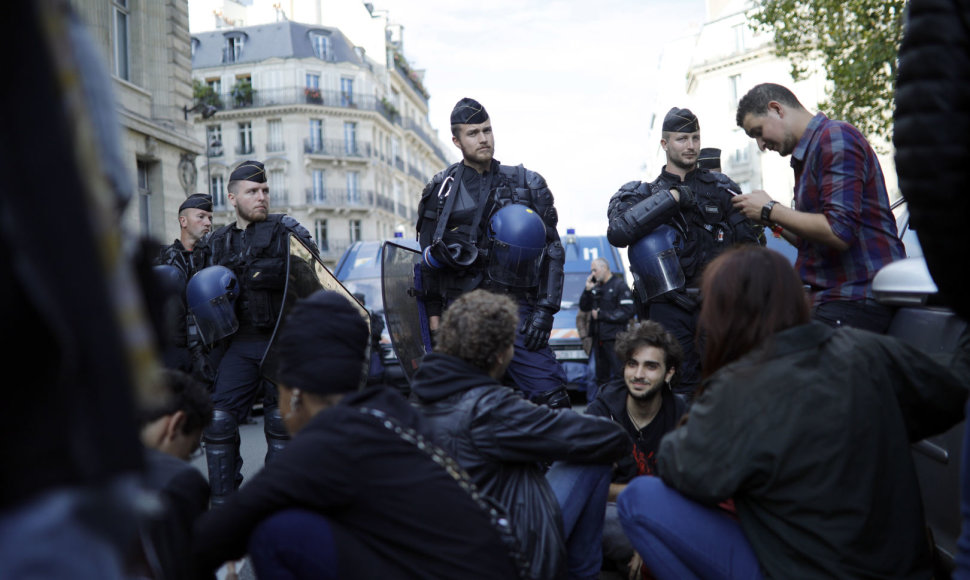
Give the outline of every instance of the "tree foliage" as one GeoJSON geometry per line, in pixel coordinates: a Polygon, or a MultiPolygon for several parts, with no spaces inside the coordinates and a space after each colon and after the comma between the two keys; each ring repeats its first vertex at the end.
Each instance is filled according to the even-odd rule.
{"type": "Polygon", "coordinates": [[[830,85],[829,98],[818,105],[828,116],[848,121],[870,136],[876,136],[889,143],[891,139],[894,85],[897,71],[897,55],[903,31],[903,14],[906,0],[755,0],[755,8],[749,15],[752,28],[773,35],[777,54],[792,61],[792,78],[800,81],[815,72],[823,72],[830,85]]]}

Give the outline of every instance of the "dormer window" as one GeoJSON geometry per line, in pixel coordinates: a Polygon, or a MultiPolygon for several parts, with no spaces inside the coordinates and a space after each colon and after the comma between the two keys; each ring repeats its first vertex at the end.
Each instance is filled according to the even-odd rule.
{"type": "Polygon", "coordinates": [[[241,58],[244,46],[245,36],[243,33],[225,34],[225,41],[223,51],[223,63],[233,63],[238,62],[241,58]]]}
{"type": "Polygon", "coordinates": [[[329,61],[331,60],[331,49],[329,32],[317,31],[311,31],[309,34],[310,41],[316,57],[322,60],[329,61]]]}
{"type": "Polygon", "coordinates": [[[194,57],[200,44],[200,40],[197,38],[192,37],[191,42],[191,57],[195,58],[194,57]]]}

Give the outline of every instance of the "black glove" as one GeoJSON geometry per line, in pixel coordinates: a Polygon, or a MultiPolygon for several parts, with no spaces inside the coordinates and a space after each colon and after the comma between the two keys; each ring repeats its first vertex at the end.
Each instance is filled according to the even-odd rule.
{"type": "Polygon", "coordinates": [[[523,321],[518,331],[524,335],[526,348],[531,351],[536,351],[547,346],[553,324],[553,314],[547,310],[542,308],[536,308],[532,313],[529,318],[523,321]]]}
{"type": "Polygon", "coordinates": [[[202,347],[193,347],[189,349],[192,362],[192,374],[195,378],[208,386],[215,382],[215,371],[209,363],[207,356],[202,347]]]}
{"type": "Polygon", "coordinates": [[[679,184],[671,187],[672,190],[676,190],[679,194],[679,203],[681,207],[686,209],[695,205],[696,201],[696,197],[689,187],[683,184],[679,184]]]}

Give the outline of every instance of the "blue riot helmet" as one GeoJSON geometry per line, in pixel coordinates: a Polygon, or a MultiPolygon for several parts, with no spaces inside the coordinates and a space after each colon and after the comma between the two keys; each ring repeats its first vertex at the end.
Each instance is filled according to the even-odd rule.
{"type": "Polygon", "coordinates": [[[540,216],[533,210],[521,204],[512,204],[499,209],[491,218],[487,234],[491,243],[487,271],[488,276],[497,283],[515,287],[530,287],[538,284],[540,268],[546,245],[546,227],[540,216]]]}
{"type": "Polygon", "coordinates": [[[186,296],[188,307],[194,317],[203,341],[210,346],[216,341],[232,334],[239,328],[235,312],[235,301],[239,293],[239,285],[236,275],[229,269],[223,266],[210,266],[199,271],[189,280],[186,290],[186,296]]]}
{"type": "Polygon", "coordinates": [[[670,291],[684,287],[685,283],[685,276],[679,261],[678,251],[683,249],[683,238],[676,229],[668,225],[662,225],[628,247],[628,258],[640,299],[644,302],[670,291]]]}

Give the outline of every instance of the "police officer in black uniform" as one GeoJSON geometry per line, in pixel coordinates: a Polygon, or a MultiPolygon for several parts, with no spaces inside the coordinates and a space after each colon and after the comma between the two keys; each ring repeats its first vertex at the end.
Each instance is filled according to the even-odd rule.
{"type": "Polygon", "coordinates": [[[634,181],[624,185],[611,198],[608,209],[608,239],[613,246],[624,247],[634,244],[662,225],[669,225],[678,231],[683,245],[676,254],[686,281],[685,286],[652,299],[645,305],[647,318],[659,322],[678,339],[685,353],[678,392],[691,396],[700,377],[700,353],[695,346],[695,331],[699,305],[696,291],[703,268],[722,250],[738,243],[759,243],[758,233],[750,221],[732,206],[731,197],[741,189],[723,173],[712,172],[697,165],[700,149],[700,133],[698,120],[690,110],[673,107],[663,121],[661,145],[665,151],[667,162],[658,178],[650,183],[634,181]]]}
{"type": "Polygon", "coordinates": [[[229,201],[236,210],[236,221],[215,231],[199,246],[207,255],[209,264],[225,266],[236,274],[240,287],[235,309],[239,329],[228,339],[228,344],[220,362],[213,389],[213,419],[204,432],[204,437],[213,505],[221,504],[242,482],[238,426],[244,420],[259,394],[263,394],[264,426],[267,443],[266,461],[285,446],[288,436],[279,412],[275,385],[261,378],[260,363],[267,349],[283,302],[289,256],[288,233],[294,233],[315,253],[319,252],[308,231],[289,215],[269,213],[269,191],[263,164],[257,161],[244,161],[231,174],[227,188],[229,201]]]}
{"type": "Polygon", "coordinates": [[[507,372],[507,379],[533,401],[555,407],[570,407],[565,374],[548,344],[554,315],[560,308],[565,254],[557,231],[558,218],[553,196],[542,176],[523,167],[502,165],[493,158],[494,140],[489,116],[483,106],[473,99],[464,98],[455,105],[451,115],[453,142],[462,152],[464,159],[434,176],[424,189],[418,210],[416,229],[424,257],[422,268],[425,302],[431,330],[435,332],[442,309],[459,295],[477,288],[512,295],[519,303],[520,323],[515,342],[515,354],[507,372]],[[492,245],[489,232],[490,222],[497,211],[511,204],[522,204],[541,218],[545,228],[545,241],[536,281],[527,286],[516,286],[498,282],[490,273],[489,253],[492,245]]]}
{"type": "Polygon", "coordinates": [[[599,387],[612,380],[622,378],[623,363],[615,352],[615,341],[617,334],[625,330],[630,320],[636,314],[633,296],[629,287],[623,278],[612,274],[605,259],[596,257],[591,264],[591,272],[579,301],[579,310],[591,313],[589,334],[593,339],[593,348],[597,383],[599,387]]]}
{"type": "Polygon", "coordinates": [[[170,244],[161,248],[155,264],[168,268],[156,272],[168,277],[171,284],[179,286],[177,293],[178,299],[169,301],[172,308],[167,317],[171,325],[166,336],[170,342],[162,352],[165,366],[191,374],[206,385],[210,385],[214,379],[214,372],[209,362],[209,350],[203,342],[192,317],[187,310],[184,291],[187,281],[199,270],[205,266],[203,257],[193,251],[197,243],[210,233],[213,207],[211,195],[198,193],[190,195],[180,206],[178,216],[181,235],[170,244]]]}

